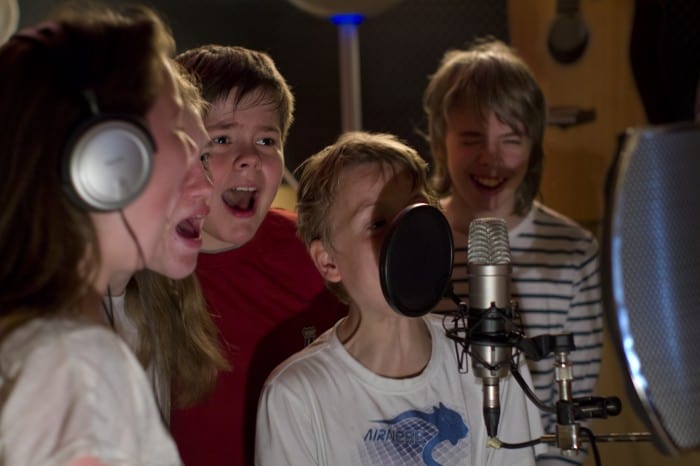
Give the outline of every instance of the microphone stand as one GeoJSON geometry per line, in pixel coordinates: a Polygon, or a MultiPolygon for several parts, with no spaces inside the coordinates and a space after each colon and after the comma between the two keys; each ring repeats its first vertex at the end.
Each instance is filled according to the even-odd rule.
{"type": "MultiPolygon", "coordinates": [[[[539,443],[555,444],[565,456],[573,456],[579,452],[583,442],[589,442],[593,451],[596,465],[600,465],[601,461],[596,442],[629,442],[652,441],[652,434],[648,432],[595,434],[590,429],[581,426],[579,421],[587,419],[602,418],[619,415],[621,411],[621,400],[617,397],[580,397],[576,398],[572,397],[573,367],[568,354],[575,349],[572,333],[538,335],[532,338],[525,338],[514,324],[514,329],[507,338],[517,350],[510,365],[511,373],[527,396],[541,411],[556,413],[557,421],[555,434],[545,434],[539,438],[519,443],[505,443],[496,438],[489,439],[489,447],[514,449],[533,446],[539,443]],[[516,359],[518,353],[524,353],[527,359],[540,360],[551,353],[555,354],[554,369],[559,398],[554,406],[546,405],[538,398],[519,373],[516,359]]],[[[454,341],[458,354],[459,371],[463,371],[468,366],[466,355],[475,355],[470,349],[473,328],[464,322],[469,314],[468,306],[448,290],[446,294],[459,304],[459,310],[455,313],[443,313],[443,320],[446,336],[454,341]],[[445,323],[448,317],[452,318],[453,327],[449,328],[445,323]],[[457,347],[461,345],[461,354],[457,347]]],[[[494,369],[485,361],[481,361],[487,368],[494,369]]],[[[476,359],[480,358],[477,344],[476,359]]],[[[503,340],[499,339],[498,344],[502,344],[503,340]]]]}
{"type": "MultiPolygon", "coordinates": [[[[619,397],[582,397],[576,398],[572,397],[573,366],[569,358],[570,352],[575,349],[572,333],[565,333],[553,335],[541,335],[530,339],[522,338],[518,343],[517,347],[524,352],[528,359],[539,360],[553,352],[555,356],[554,366],[556,382],[559,396],[555,406],[557,421],[555,434],[546,434],[539,439],[541,443],[551,443],[556,445],[565,456],[573,456],[580,450],[582,442],[587,441],[591,444],[597,465],[600,465],[600,459],[596,444],[597,441],[612,442],[630,441],[635,442],[653,440],[650,432],[597,434],[580,425],[580,420],[598,418],[604,419],[610,416],[620,415],[622,405],[619,397]]],[[[521,386],[526,385],[519,373],[515,378],[521,386]]],[[[528,387],[525,391],[530,399],[535,395],[528,387]]],[[[511,372],[517,372],[517,366],[511,364],[511,372]]]]}
{"type": "MultiPolygon", "coordinates": [[[[638,432],[636,433],[619,433],[595,434],[595,438],[596,442],[642,442],[651,441],[653,438],[650,432],[638,432]]],[[[546,434],[540,437],[541,443],[551,443],[556,444],[558,440],[557,436],[554,434],[546,434]]]]}

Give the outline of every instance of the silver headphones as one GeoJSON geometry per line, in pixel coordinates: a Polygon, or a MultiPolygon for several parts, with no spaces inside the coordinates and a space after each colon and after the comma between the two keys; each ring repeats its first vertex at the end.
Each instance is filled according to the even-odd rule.
{"type": "Polygon", "coordinates": [[[122,115],[102,114],[97,111],[93,93],[85,90],[85,95],[93,110],[93,117],[79,127],[70,138],[63,159],[63,167],[62,174],[67,193],[72,200],[87,209],[101,211],[119,210],[127,205],[142,192],[148,182],[152,166],[152,157],[155,150],[155,144],[148,130],[136,119],[122,115]]]}
{"type": "MultiPolygon", "coordinates": [[[[62,162],[62,176],[67,195],[71,200],[84,209],[98,211],[110,211],[122,209],[141,193],[146,186],[150,177],[155,143],[149,131],[137,116],[104,113],[100,112],[93,89],[85,89],[81,91],[91,109],[91,117],[76,128],[68,140],[62,162]]],[[[14,37],[27,40],[41,45],[51,53],[53,47],[64,40],[59,23],[49,22],[17,32],[14,37]]]]}

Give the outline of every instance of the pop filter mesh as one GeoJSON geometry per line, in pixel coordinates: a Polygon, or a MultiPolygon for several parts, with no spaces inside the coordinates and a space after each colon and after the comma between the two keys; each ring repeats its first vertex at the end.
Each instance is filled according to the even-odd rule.
{"type": "Polygon", "coordinates": [[[383,293],[391,307],[403,316],[418,317],[427,314],[443,296],[449,284],[453,262],[453,244],[451,230],[447,220],[439,209],[426,204],[414,204],[401,211],[390,225],[390,232],[384,242],[380,256],[379,273],[383,293]]]}
{"type": "Polygon", "coordinates": [[[672,126],[629,130],[620,152],[616,172],[613,177],[604,226],[604,285],[608,315],[614,341],[627,369],[629,387],[637,397],[642,415],[655,435],[657,446],[667,454],[700,447],[700,127],[693,125],[672,126]]]}

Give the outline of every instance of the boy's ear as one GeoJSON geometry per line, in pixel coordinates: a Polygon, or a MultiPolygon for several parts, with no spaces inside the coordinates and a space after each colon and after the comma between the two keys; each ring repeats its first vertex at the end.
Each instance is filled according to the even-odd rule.
{"type": "Polygon", "coordinates": [[[309,246],[309,253],[314,263],[322,276],[326,281],[336,283],[341,280],[340,272],[333,260],[333,256],[331,254],[326,248],[321,240],[313,240],[309,246]]]}

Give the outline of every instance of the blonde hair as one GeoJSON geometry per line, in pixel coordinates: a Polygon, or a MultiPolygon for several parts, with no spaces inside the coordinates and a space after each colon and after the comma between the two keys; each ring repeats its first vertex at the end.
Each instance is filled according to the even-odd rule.
{"type": "MultiPolygon", "coordinates": [[[[416,151],[391,134],[360,132],[349,132],[340,136],[336,142],[305,160],[297,169],[299,183],[297,195],[297,231],[300,238],[308,247],[314,240],[320,240],[330,246],[330,224],[328,220],[335,201],[337,190],[342,173],[351,167],[368,164],[376,164],[379,170],[391,169],[397,172],[403,170],[411,175],[414,189],[418,188],[423,191],[429,203],[436,205],[437,201],[427,181],[427,164],[416,151]]],[[[349,298],[342,284],[326,282],[326,286],[347,305],[349,298]]]]}
{"type": "Polygon", "coordinates": [[[185,105],[189,105],[201,116],[205,115],[210,105],[203,97],[201,90],[201,84],[196,76],[175,60],[172,60],[175,72],[176,82],[185,105]]]}
{"type": "MultiPolygon", "coordinates": [[[[218,330],[209,313],[199,282],[194,274],[180,280],[173,280],[151,271],[144,270],[137,273],[127,286],[125,304],[126,314],[138,330],[140,341],[137,356],[144,367],[153,364],[160,380],[170,382],[174,390],[173,403],[175,407],[188,407],[201,399],[213,388],[219,371],[231,369],[223,354],[218,337],[218,330]]],[[[169,408],[161,405],[163,411],[169,408]]]]}

